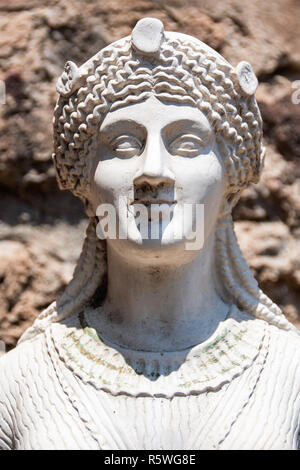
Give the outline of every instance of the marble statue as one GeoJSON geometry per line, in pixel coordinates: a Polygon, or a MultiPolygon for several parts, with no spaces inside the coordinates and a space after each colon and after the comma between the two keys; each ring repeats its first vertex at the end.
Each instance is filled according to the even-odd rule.
{"type": "Polygon", "coordinates": [[[143,18],[137,24],[130,35],[106,47],[81,66],[68,61],[57,85],[59,97],[54,113],[54,163],[60,188],[70,190],[84,202],[89,221],[84,245],[72,279],[61,298],[49,306],[23,335],[17,347],[0,358],[0,448],[8,449],[297,449],[299,445],[300,411],[300,333],[287,320],[276,305],[260,290],[239,248],[234,232],[231,212],[243,189],[251,182],[257,182],[263,165],[262,122],[254,95],[258,84],[251,66],[245,61],[234,67],[215,51],[200,41],[185,34],[166,32],[159,19],[143,18]],[[115,208],[117,236],[104,235],[102,206],[115,208]],[[148,227],[157,229],[158,237],[148,237],[137,222],[139,205],[146,209],[148,227]],[[165,206],[157,220],[153,214],[160,205],[165,206]],[[183,209],[185,205],[194,209],[185,214],[183,209]],[[172,214],[166,223],[164,210],[172,214]],[[201,232],[202,238],[198,244],[194,241],[201,232]]]}

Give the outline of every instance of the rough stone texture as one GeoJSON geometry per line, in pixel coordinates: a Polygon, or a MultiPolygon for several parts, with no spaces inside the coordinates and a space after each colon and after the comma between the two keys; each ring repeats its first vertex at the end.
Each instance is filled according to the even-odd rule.
{"type": "Polygon", "coordinates": [[[6,105],[0,105],[0,337],[5,340],[10,348],[14,345],[21,332],[41,309],[59,295],[70,276],[74,262],[79,252],[83,233],[84,217],[82,205],[69,194],[58,192],[51,160],[52,144],[52,114],[56,98],[55,83],[67,59],[80,64],[107,44],[130,33],[137,20],[147,15],[162,19],[167,30],[174,30],[193,35],[217,49],[233,64],[245,59],[251,63],[261,82],[257,94],[265,124],[265,136],[267,147],[266,163],[261,182],[245,191],[235,213],[237,232],[247,258],[265,292],[282,307],[290,319],[300,326],[300,230],[299,226],[300,210],[300,123],[300,106],[291,103],[291,82],[300,77],[300,36],[298,24],[300,7],[298,0],[273,0],[264,5],[258,1],[220,0],[213,2],[201,0],[134,0],[127,2],[112,0],[86,0],[83,9],[81,0],[13,0],[9,2],[0,0],[0,79],[5,80],[7,96],[6,105]]]}
{"type": "Polygon", "coordinates": [[[36,315],[49,305],[50,301],[61,294],[64,286],[69,280],[72,274],[73,268],[80,251],[85,225],[85,220],[74,226],[59,221],[53,226],[44,225],[35,227],[23,224],[19,224],[13,228],[3,224],[0,225],[0,330],[1,338],[9,348],[15,345],[16,340],[25,329],[31,325],[36,315]]]}

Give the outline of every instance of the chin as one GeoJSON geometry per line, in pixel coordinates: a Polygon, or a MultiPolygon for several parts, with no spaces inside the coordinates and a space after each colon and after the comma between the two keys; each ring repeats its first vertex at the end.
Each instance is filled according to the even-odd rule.
{"type": "Polygon", "coordinates": [[[198,241],[192,240],[183,236],[174,236],[181,232],[173,219],[166,227],[162,222],[153,227],[149,222],[148,238],[142,236],[146,234],[141,232],[135,224],[129,225],[127,238],[123,239],[118,238],[113,240],[107,240],[109,247],[115,251],[120,256],[135,262],[141,263],[147,265],[151,264],[153,265],[158,264],[171,265],[186,264],[195,258],[202,249],[204,243],[202,239],[198,241]],[[151,230],[156,234],[160,235],[152,238],[151,238],[151,230]]]}

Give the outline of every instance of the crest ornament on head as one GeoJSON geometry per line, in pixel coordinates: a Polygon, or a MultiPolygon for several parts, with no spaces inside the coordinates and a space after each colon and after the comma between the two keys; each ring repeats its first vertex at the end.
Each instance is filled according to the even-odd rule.
{"type": "Polygon", "coordinates": [[[258,81],[256,76],[251,66],[248,62],[244,61],[242,61],[237,65],[236,69],[239,85],[242,91],[245,95],[250,95],[248,96],[254,95],[258,86],[258,81]]]}
{"type": "Polygon", "coordinates": [[[66,97],[70,96],[80,85],[80,76],[81,78],[80,70],[75,63],[71,61],[67,61],[64,67],[64,70],[61,76],[58,78],[56,86],[57,91],[61,96],[66,97]]]}
{"type": "Polygon", "coordinates": [[[146,18],[139,20],[132,32],[131,39],[132,46],[139,52],[145,55],[153,55],[158,53],[160,49],[161,44],[164,39],[164,28],[163,24],[160,20],[153,18],[146,18]]]}

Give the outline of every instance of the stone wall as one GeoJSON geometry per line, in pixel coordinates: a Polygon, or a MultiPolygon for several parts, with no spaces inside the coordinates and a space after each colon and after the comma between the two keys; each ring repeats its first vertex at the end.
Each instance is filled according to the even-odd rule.
{"type": "Polygon", "coordinates": [[[266,163],[261,182],[247,189],[235,210],[236,230],[245,255],[261,286],[269,296],[281,306],[291,321],[300,326],[300,165],[300,105],[293,104],[291,83],[300,78],[300,43],[299,20],[300,6],[298,0],[278,0],[242,2],[238,0],[84,0],[0,0],[0,79],[6,83],[7,103],[0,105],[0,337],[9,348],[15,345],[19,336],[39,312],[60,294],[71,276],[75,261],[79,254],[86,222],[81,204],[70,193],[58,191],[51,160],[52,144],[52,114],[56,98],[55,83],[68,59],[81,64],[108,43],[130,33],[137,20],[144,16],[152,16],[163,20],[166,30],[175,30],[196,36],[216,49],[235,66],[241,59],[252,63],[260,81],[257,97],[262,111],[267,152],[266,163]]]}

